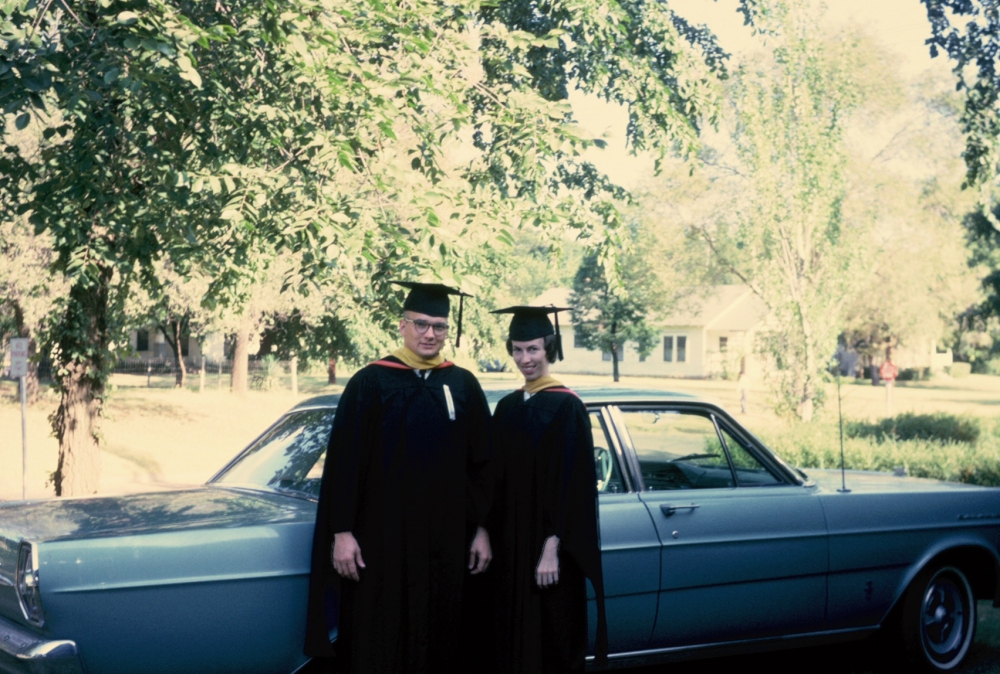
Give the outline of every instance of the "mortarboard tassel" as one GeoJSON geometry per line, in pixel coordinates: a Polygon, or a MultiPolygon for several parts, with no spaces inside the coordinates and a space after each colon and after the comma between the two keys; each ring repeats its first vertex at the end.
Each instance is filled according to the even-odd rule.
{"type": "Polygon", "coordinates": [[[559,327],[558,310],[554,312],[555,330],[555,335],[557,347],[557,352],[558,360],[562,361],[564,359],[562,343],[560,331],[559,327]]]}

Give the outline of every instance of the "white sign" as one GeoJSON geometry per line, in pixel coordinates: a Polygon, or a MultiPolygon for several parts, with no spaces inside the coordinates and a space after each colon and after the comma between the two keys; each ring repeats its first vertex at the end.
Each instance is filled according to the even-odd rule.
{"type": "Polygon", "coordinates": [[[11,362],[10,377],[21,377],[27,375],[27,370],[29,343],[29,338],[10,338],[11,362]]]}

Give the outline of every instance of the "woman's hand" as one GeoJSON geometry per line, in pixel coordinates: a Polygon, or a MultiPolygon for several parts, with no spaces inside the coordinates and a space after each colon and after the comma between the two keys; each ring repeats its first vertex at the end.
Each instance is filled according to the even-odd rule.
{"type": "Polygon", "coordinates": [[[477,574],[485,571],[492,559],[492,555],[488,532],[481,526],[477,528],[477,532],[470,547],[468,565],[468,569],[471,574],[477,574]]]}
{"type": "Polygon", "coordinates": [[[536,567],[536,582],[540,588],[546,588],[558,583],[559,579],[559,567],[558,552],[559,538],[556,536],[550,536],[545,542],[540,558],[536,567]]]}

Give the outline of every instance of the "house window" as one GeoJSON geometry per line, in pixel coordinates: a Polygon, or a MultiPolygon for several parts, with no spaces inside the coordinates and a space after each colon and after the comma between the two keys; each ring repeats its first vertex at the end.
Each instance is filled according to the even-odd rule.
{"type": "Polygon", "coordinates": [[[719,353],[726,353],[728,346],[728,337],[722,335],[719,339],[719,353]]]}
{"type": "Polygon", "coordinates": [[[663,360],[666,362],[673,362],[674,339],[673,336],[665,336],[663,339],[663,360]]]}
{"type": "Polygon", "coordinates": [[[149,351],[149,331],[145,329],[137,330],[136,347],[136,351],[141,352],[149,351]]]}
{"type": "Polygon", "coordinates": [[[573,333],[573,348],[586,348],[582,342],[582,338],[580,334],[575,331],[573,333]]]}
{"type": "Polygon", "coordinates": [[[612,356],[611,352],[607,351],[603,351],[605,352],[602,352],[602,360],[605,361],[610,361],[612,360],[612,356]]]}
{"type": "Polygon", "coordinates": [[[677,336],[677,362],[686,362],[686,336],[677,336]]]}
{"type": "MultiPolygon", "coordinates": [[[[617,348],[617,352],[618,356],[617,360],[620,362],[624,361],[624,344],[619,344],[617,348]]],[[[602,361],[612,361],[612,354],[609,350],[602,353],[602,361]]]]}

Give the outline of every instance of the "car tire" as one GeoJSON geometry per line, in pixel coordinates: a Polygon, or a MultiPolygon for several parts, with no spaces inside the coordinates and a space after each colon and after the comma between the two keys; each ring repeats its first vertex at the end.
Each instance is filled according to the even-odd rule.
{"type": "Polygon", "coordinates": [[[948,565],[931,566],[919,574],[908,589],[903,602],[900,625],[902,642],[911,665],[921,672],[949,672],[959,666],[966,656],[973,641],[976,624],[976,602],[970,583],[961,569],[948,565]]]}

